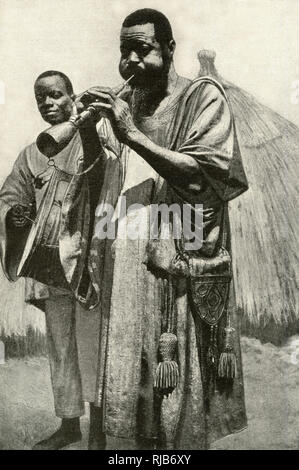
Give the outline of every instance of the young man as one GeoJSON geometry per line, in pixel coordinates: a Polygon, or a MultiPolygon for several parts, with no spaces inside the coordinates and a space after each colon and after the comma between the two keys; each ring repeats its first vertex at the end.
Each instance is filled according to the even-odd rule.
{"type": "MultiPolygon", "coordinates": [[[[37,444],[34,449],[58,449],[81,439],[79,417],[84,414],[84,400],[93,402],[95,384],[81,383],[85,370],[90,367],[90,354],[92,365],[97,361],[98,336],[92,313],[88,316],[91,325],[90,332],[84,324],[85,311],[77,306],[74,296],[67,287],[57,288],[27,279],[27,299],[45,311],[50,365],[56,415],[63,420],[60,429],[53,435],[37,444]],[[81,338],[87,333],[87,340],[79,343],[86,352],[82,366],[84,370],[80,373],[78,358],[78,348],[76,336],[76,308],[79,322],[82,314],[81,338]],[[93,337],[94,347],[90,346],[93,337]]],[[[38,151],[36,144],[32,143],[21,152],[3,186],[0,192],[1,254],[2,267],[9,280],[14,281],[19,263],[31,225],[30,219],[35,218],[35,208],[38,209],[48,186],[49,177],[42,177],[49,174],[48,159],[38,151]]],[[[74,104],[74,96],[73,87],[68,77],[60,71],[46,71],[36,79],[34,90],[38,108],[43,119],[52,126],[66,121],[71,117],[74,104]]],[[[65,149],[54,158],[55,166],[73,175],[82,162],[82,145],[78,133],[65,149]]],[[[91,403],[91,423],[94,430],[94,422],[98,423],[98,409],[94,410],[91,403]]],[[[91,443],[95,432],[91,431],[90,439],[91,443]]]]}

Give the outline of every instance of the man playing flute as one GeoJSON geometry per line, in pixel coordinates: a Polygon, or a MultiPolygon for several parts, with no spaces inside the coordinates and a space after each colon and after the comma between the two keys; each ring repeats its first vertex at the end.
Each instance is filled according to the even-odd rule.
{"type": "Polygon", "coordinates": [[[135,440],[140,448],[153,447],[184,449],[206,449],[212,441],[244,428],[246,424],[238,323],[234,299],[233,283],[228,283],[230,268],[230,240],[227,203],[248,189],[235,133],[233,118],[223,88],[214,80],[209,78],[192,81],[177,74],[173,60],[176,45],[169,22],[162,13],[147,8],[130,14],[123,22],[120,37],[120,74],[126,80],[133,75],[129,91],[118,97],[110,88],[98,86],[91,88],[86,95],[101,121],[97,129],[93,121],[80,130],[86,160],[100,154],[104,165],[104,178],[95,214],[95,222],[88,263],[93,289],[97,299],[95,308],[99,313],[99,349],[95,405],[103,411],[102,432],[107,435],[135,440]],[[187,205],[192,211],[198,203],[203,207],[203,243],[200,249],[190,251],[169,239],[152,242],[146,214],[150,204],[161,203],[187,205]],[[161,339],[176,337],[177,342],[176,352],[163,370],[176,359],[179,370],[179,381],[156,377],[161,339]],[[140,217],[143,233],[142,237],[123,237],[120,230],[124,220],[119,218],[119,205],[122,198],[132,210],[125,217],[125,223],[140,217]],[[107,220],[104,207],[114,207],[115,237],[103,237],[102,229],[107,220]]]}
{"type": "MultiPolygon", "coordinates": [[[[85,94],[101,122],[97,126],[92,119],[79,129],[83,148],[85,168],[100,156],[99,166],[88,177],[92,228],[84,270],[84,289],[76,289],[77,340],[84,399],[92,403],[89,449],[104,449],[107,436],[130,440],[136,448],[206,449],[212,441],[243,429],[246,425],[239,333],[231,275],[228,201],[242,194],[247,188],[232,117],[224,90],[215,80],[207,78],[192,82],[176,73],[173,60],[175,45],[170,24],[163,14],[155,10],[143,9],[132,13],[123,22],[120,38],[120,73],[125,80],[131,78],[130,89],[119,96],[107,87],[95,86],[85,94]],[[148,212],[153,204],[178,205],[189,209],[196,221],[197,205],[202,206],[203,228],[203,244],[193,250],[183,237],[178,242],[173,234],[174,218],[165,221],[161,216],[158,236],[152,241],[148,212]],[[123,228],[136,219],[140,221],[143,236],[123,236],[123,228]],[[114,236],[105,236],[103,229],[109,225],[105,209],[109,206],[115,209],[113,216],[114,236]],[[124,199],[129,210],[124,216],[119,209],[124,199]],[[165,227],[170,235],[166,239],[161,236],[165,227]]],[[[81,256],[80,254],[62,252],[61,262],[67,280],[71,280],[81,256]]],[[[62,429],[41,444],[44,448],[60,448],[64,443],[62,429]]],[[[69,228],[66,219],[60,240],[73,240],[79,231],[69,228]]],[[[76,100],[77,109],[82,109],[83,96],[76,100]]],[[[77,389],[72,395],[78,401],[81,395],[77,389]]]]}

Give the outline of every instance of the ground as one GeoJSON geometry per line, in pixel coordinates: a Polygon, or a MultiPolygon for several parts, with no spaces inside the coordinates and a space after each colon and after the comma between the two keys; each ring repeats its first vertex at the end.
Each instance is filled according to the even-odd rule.
{"type": "MultiPolygon", "coordinates": [[[[242,337],[242,344],[248,426],[246,430],[218,441],[212,445],[212,449],[252,450],[257,449],[295,450],[299,448],[299,401],[298,397],[299,383],[299,336],[290,339],[286,346],[278,347],[268,343],[262,345],[259,340],[242,337]],[[298,350],[298,364],[296,356],[296,346],[298,350]]],[[[4,450],[13,449],[30,449],[32,444],[56,429],[60,421],[53,416],[53,401],[52,397],[48,362],[45,357],[39,357],[22,360],[10,360],[0,366],[0,449],[4,450]]],[[[83,441],[67,448],[71,450],[86,449],[87,442],[88,420],[86,416],[82,419],[83,441]]],[[[130,447],[126,441],[109,439],[107,448],[114,449],[126,449],[130,447]]]]}

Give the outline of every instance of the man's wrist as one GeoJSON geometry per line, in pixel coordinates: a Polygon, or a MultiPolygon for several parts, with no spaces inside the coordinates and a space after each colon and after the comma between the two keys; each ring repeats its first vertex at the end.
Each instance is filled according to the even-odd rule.
{"type": "Polygon", "coordinates": [[[97,130],[96,123],[87,123],[82,126],[79,127],[79,132],[82,139],[88,139],[90,138],[98,135],[97,130]]]}
{"type": "Polygon", "coordinates": [[[140,131],[135,127],[131,129],[130,129],[127,134],[125,143],[131,148],[134,149],[134,147],[140,143],[143,135],[141,131],[140,131]]]}

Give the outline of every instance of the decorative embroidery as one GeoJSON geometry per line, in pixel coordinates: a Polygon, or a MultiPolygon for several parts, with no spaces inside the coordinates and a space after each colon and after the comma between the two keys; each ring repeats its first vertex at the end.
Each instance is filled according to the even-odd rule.
{"type": "Polygon", "coordinates": [[[217,324],[225,310],[227,302],[231,277],[230,275],[207,275],[203,276],[199,276],[196,278],[191,278],[190,285],[191,283],[192,300],[194,313],[200,317],[203,321],[212,326],[217,324]]]}

